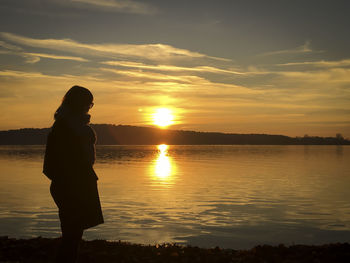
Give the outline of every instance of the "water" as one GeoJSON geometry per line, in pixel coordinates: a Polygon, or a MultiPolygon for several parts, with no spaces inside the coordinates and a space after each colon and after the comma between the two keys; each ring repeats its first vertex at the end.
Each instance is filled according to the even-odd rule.
{"type": "MultiPolygon", "coordinates": [[[[248,248],[260,244],[319,244],[350,241],[350,147],[346,146],[99,146],[97,150],[97,161],[95,168],[99,178],[99,189],[106,224],[87,230],[84,234],[84,239],[96,239],[120,240],[146,244],[173,242],[208,247],[219,246],[227,248],[248,248]]],[[[56,237],[60,235],[59,222],[56,208],[49,193],[49,180],[41,173],[44,146],[0,146],[0,234],[18,238],[35,236],[56,237]]]]}

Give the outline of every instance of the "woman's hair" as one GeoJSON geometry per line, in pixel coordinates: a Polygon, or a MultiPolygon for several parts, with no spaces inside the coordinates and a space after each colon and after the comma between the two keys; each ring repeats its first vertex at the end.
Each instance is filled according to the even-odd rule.
{"type": "Polygon", "coordinates": [[[88,110],[93,104],[93,96],[91,92],[87,89],[83,87],[75,85],[67,91],[62,100],[60,107],[56,110],[55,115],[55,119],[56,119],[59,112],[63,110],[67,110],[72,113],[79,114],[86,114],[88,110]]]}

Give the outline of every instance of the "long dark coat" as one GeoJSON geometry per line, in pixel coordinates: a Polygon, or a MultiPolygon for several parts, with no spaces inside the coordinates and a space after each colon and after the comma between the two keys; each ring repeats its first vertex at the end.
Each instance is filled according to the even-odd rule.
{"type": "Polygon", "coordinates": [[[93,167],[95,153],[94,146],[96,139],[95,134],[91,127],[87,125],[72,126],[69,121],[60,120],[56,120],[48,136],[44,161],[44,167],[43,172],[51,181],[50,192],[59,210],[59,216],[62,228],[86,229],[95,226],[104,222],[100,202],[97,186],[97,177],[93,167]]]}

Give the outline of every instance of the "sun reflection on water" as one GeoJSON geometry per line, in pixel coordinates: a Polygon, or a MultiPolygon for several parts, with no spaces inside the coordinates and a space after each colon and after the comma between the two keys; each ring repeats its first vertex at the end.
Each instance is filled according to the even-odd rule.
{"type": "Polygon", "coordinates": [[[161,154],[167,154],[167,149],[168,151],[169,146],[165,144],[160,144],[162,145],[158,145],[157,147],[161,154]]]}
{"type": "Polygon", "coordinates": [[[154,164],[152,167],[152,173],[153,179],[157,180],[166,181],[168,183],[172,180],[172,176],[174,172],[174,165],[172,161],[170,156],[168,156],[168,150],[169,146],[165,144],[157,145],[158,153],[157,159],[155,159],[154,164]]]}

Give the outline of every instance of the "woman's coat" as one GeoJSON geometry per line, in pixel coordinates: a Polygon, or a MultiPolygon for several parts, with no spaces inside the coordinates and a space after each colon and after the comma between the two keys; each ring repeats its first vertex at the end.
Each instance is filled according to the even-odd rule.
{"type": "Polygon", "coordinates": [[[97,186],[97,176],[93,168],[95,157],[95,145],[96,137],[92,128],[88,125],[81,122],[79,118],[70,118],[58,118],[52,127],[48,136],[44,161],[43,173],[52,181],[50,188],[51,194],[59,210],[59,215],[62,227],[85,229],[95,226],[104,222],[100,202],[97,186]]]}

